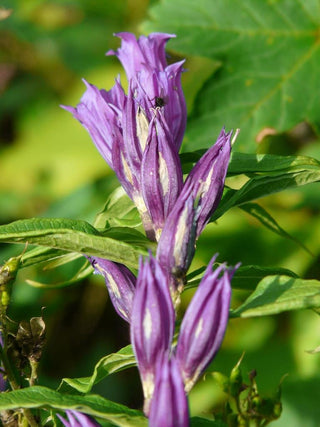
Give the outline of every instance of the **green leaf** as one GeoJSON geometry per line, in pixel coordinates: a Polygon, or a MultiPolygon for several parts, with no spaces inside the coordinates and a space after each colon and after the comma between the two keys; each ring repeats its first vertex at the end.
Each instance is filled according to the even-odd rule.
{"type": "MultiPolygon", "coordinates": [[[[275,275],[284,275],[296,278],[299,278],[295,273],[287,269],[278,267],[264,267],[253,265],[248,265],[244,266],[240,266],[235,273],[232,280],[231,284],[233,289],[247,290],[251,291],[255,289],[260,281],[266,276],[275,275]]],[[[199,284],[204,272],[207,267],[203,267],[194,271],[187,276],[188,283],[185,287],[185,290],[190,289],[195,287],[199,284]]],[[[214,267],[220,264],[216,263],[215,262],[214,267]]]]}
{"type": "Polygon", "coordinates": [[[0,411],[9,410],[13,410],[21,408],[44,408],[48,409],[52,408],[58,410],[64,411],[68,409],[72,409],[81,412],[109,421],[115,425],[121,427],[138,427],[147,426],[147,420],[141,412],[113,402],[96,395],[88,395],[84,396],[63,394],[45,387],[39,386],[35,386],[0,394],[0,411]]]}
{"type": "Polygon", "coordinates": [[[315,0],[293,0],[289,2],[284,0],[198,0],[162,0],[149,11],[150,21],[143,26],[145,32],[160,31],[178,34],[176,39],[171,41],[169,47],[183,55],[198,55],[223,62],[221,68],[204,86],[197,99],[196,112],[188,123],[186,146],[189,150],[212,145],[224,124],[228,128],[242,128],[237,144],[240,150],[256,150],[255,140],[260,131],[267,127],[280,132],[290,129],[298,123],[305,120],[315,124],[319,122],[319,93],[318,74],[320,59],[320,47],[318,30],[320,21],[320,2],[315,0]]]}
{"type": "MultiPolygon", "coordinates": [[[[254,174],[260,174],[258,175],[274,173],[294,172],[306,170],[319,170],[320,166],[320,162],[314,158],[306,156],[284,156],[269,154],[255,154],[243,153],[232,151],[228,168],[227,175],[231,176],[244,174],[250,176],[254,174]]],[[[184,173],[188,173],[196,162],[197,162],[207,150],[197,150],[192,152],[181,153],[180,157],[183,167],[184,173]]]]}
{"type": "Polygon", "coordinates": [[[314,280],[305,280],[281,275],[265,277],[258,285],[256,289],[240,307],[232,311],[231,317],[251,317],[271,315],[280,313],[284,311],[320,307],[320,281],[314,280]]]}
{"type": "Polygon", "coordinates": [[[232,152],[228,169],[228,175],[248,174],[249,175],[253,173],[261,174],[287,172],[293,172],[307,170],[319,170],[320,166],[320,162],[312,157],[304,156],[284,156],[268,154],[252,154],[236,152],[232,152]]]}
{"type": "Polygon", "coordinates": [[[16,243],[26,242],[43,246],[105,258],[121,263],[125,263],[129,267],[137,268],[138,260],[141,253],[147,253],[142,249],[121,241],[100,235],[98,231],[87,222],[67,219],[32,218],[34,219],[21,220],[5,225],[0,226],[0,241],[16,243]]]}
{"type": "MultiPolygon", "coordinates": [[[[63,257],[66,253],[65,251],[44,247],[35,247],[25,252],[21,257],[21,268],[30,266],[56,259],[63,257]]],[[[75,254],[78,256],[80,254],[75,254]]]]}
{"type": "Polygon", "coordinates": [[[116,189],[112,192],[107,201],[103,209],[97,216],[94,223],[95,227],[103,230],[110,227],[126,227],[124,226],[135,227],[141,225],[141,219],[138,213],[137,209],[132,201],[121,186],[116,189]]]}
{"type": "MultiPolygon", "coordinates": [[[[33,287],[49,289],[66,287],[74,284],[86,278],[93,273],[93,268],[90,263],[86,260],[85,262],[73,276],[69,279],[65,280],[61,282],[50,283],[46,283],[35,281],[30,279],[26,279],[26,282],[33,287]]],[[[68,262],[66,258],[63,263],[68,262]]],[[[52,264],[49,268],[54,268],[52,264]]],[[[56,266],[58,266],[58,262],[56,266]]]]}
{"type": "Polygon", "coordinates": [[[248,181],[238,190],[226,188],[221,201],[217,209],[212,216],[211,221],[214,221],[224,214],[228,210],[232,207],[240,205],[274,193],[282,191],[289,188],[293,188],[311,183],[320,181],[320,168],[316,169],[312,168],[309,170],[300,170],[292,172],[282,173],[276,173],[264,176],[255,176],[248,181]]]}
{"type": "Polygon", "coordinates": [[[247,203],[240,206],[240,209],[251,215],[258,220],[267,228],[280,236],[291,240],[297,244],[305,250],[309,255],[313,256],[309,250],[304,244],[294,237],[289,234],[283,229],[279,225],[274,219],[264,208],[259,205],[255,203],[247,203]]]}
{"type": "Polygon", "coordinates": [[[43,270],[49,270],[54,269],[74,261],[82,257],[82,255],[78,253],[74,253],[70,252],[72,253],[64,253],[61,255],[46,261],[45,266],[44,264],[43,270]]]}
{"type": "Polygon", "coordinates": [[[94,369],[93,373],[90,377],[76,378],[77,379],[64,378],[59,386],[58,390],[64,392],[70,390],[70,387],[76,390],[81,393],[86,393],[90,392],[93,386],[102,380],[109,375],[131,367],[137,365],[133,354],[131,345],[128,345],[116,353],[111,354],[104,357],[97,363],[94,369]]]}
{"type": "Polygon", "coordinates": [[[224,422],[220,420],[210,420],[200,417],[196,416],[191,418],[191,427],[227,427],[227,424],[224,422]]]}
{"type": "Polygon", "coordinates": [[[291,277],[298,278],[298,276],[293,272],[287,269],[279,267],[263,267],[255,265],[245,265],[247,266],[242,266],[238,269],[233,277],[231,285],[233,289],[249,290],[254,290],[257,286],[260,281],[267,276],[274,275],[285,275],[291,277]]]}

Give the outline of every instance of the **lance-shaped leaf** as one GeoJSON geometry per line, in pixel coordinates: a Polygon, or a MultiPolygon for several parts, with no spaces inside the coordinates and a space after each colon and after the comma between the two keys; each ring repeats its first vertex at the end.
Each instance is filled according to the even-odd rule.
{"type": "Polygon", "coordinates": [[[235,270],[227,270],[225,263],[212,272],[212,266],[216,258],[216,255],[211,261],[208,266],[196,292],[187,309],[182,322],[178,339],[176,354],[178,363],[179,363],[187,392],[190,390],[200,375],[210,363],[217,352],[222,342],[225,332],[228,320],[231,291],[230,281],[235,270]]]}
{"type": "Polygon", "coordinates": [[[155,385],[155,389],[151,403],[149,419],[149,425],[153,427],[189,427],[189,414],[187,397],[178,364],[173,354],[169,360],[169,354],[164,354],[162,358],[158,361],[156,373],[155,385]]]}
{"type": "Polygon", "coordinates": [[[179,197],[171,213],[167,219],[160,238],[157,249],[157,259],[162,267],[166,272],[169,278],[171,290],[174,300],[176,290],[184,285],[184,279],[193,257],[195,249],[197,212],[194,206],[194,200],[190,189],[182,195],[184,197],[179,197]]]}
{"type": "Polygon", "coordinates": [[[131,317],[131,340],[135,356],[137,361],[144,392],[145,402],[144,410],[148,414],[149,403],[153,393],[154,387],[154,378],[157,361],[159,356],[169,349],[172,339],[174,330],[175,314],[169,290],[167,277],[156,260],[151,256],[143,262],[141,259],[136,288],[131,317]]]}
{"type": "Polygon", "coordinates": [[[165,222],[168,216],[172,210],[179,194],[180,194],[183,182],[180,160],[167,127],[161,116],[160,111],[155,116],[150,125],[149,137],[143,157],[141,172],[141,178],[142,194],[154,227],[156,239],[158,240],[165,222]]]}
{"type": "Polygon", "coordinates": [[[112,147],[115,140],[122,139],[122,133],[121,122],[122,114],[126,97],[119,80],[116,81],[115,85],[110,91],[100,90],[93,85],[83,80],[87,89],[76,108],[65,106],[61,107],[72,113],[75,118],[84,126],[89,133],[94,143],[102,156],[112,169],[113,168],[112,157],[112,147]]]}
{"type": "Polygon", "coordinates": [[[185,182],[181,196],[191,188],[194,199],[198,206],[197,233],[198,237],[218,205],[222,196],[224,184],[230,157],[231,149],[231,132],[227,133],[223,128],[216,142],[200,159],[191,171],[185,182]]]}
{"type": "Polygon", "coordinates": [[[122,318],[128,322],[130,322],[135,285],[136,279],[134,275],[125,265],[113,262],[105,259],[90,257],[90,260],[96,272],[103,275],[105,279],[110,298],[116,311],[122,318]]]}
{"type": "Polygon", "coordinates": [[[100,425],[94,420],[90,417],[89,416],[77,411],[73,410],[67,410],[66,413],[68,420],[67,420],[58,414],[57,415],[65,427],[99,427],[100,425]]]}

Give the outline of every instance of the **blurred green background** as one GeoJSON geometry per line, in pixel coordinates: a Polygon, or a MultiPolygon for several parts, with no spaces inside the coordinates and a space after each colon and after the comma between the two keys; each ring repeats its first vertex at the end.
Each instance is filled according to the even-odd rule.
{"type": "MultiPolygon", "coordinates": [[[[105,57],[105,51],[119,47],[119,41],[112,33],[123,31],[141,32],[141,25],[148,17],[149,10],[157,1],[137,0],[102,1],[80,0],[75,1],[9,0],[1,2],[1,6],[12,10],[12,14],[0,23],[0,223],[36,216],[67,217],[92,221],[117,183],[112,173],[98,153],[85,130],[59,104],[76,105],[84,91],[83,78],[101,88],[111,88],[118,73],[124,81],[124,75],[115,57],[105,57]]],[[[47,327],[47,343],[41,363],[40,384],[56,387],[62,377],[88,376],[99,359],[106,354],[116,351],[129,342],[128,326],[113,312],[102,278],[96,276],[66,288],[38,289],[26,284],[27,278],[53,284],[71,278],[78,266],[77,262],[55,270],[44,271],[30,267],[21,271],[15,284],[9,316],[15,321],[25,320],[43,314],[47,327]]],[[[315,348],[320,344],[320,323],[318,314],[311,310],[264,318],[231,320],[221,352],[212,365],[212,369],[228,374],[244,351],[243,371],[248,372],[256,368],[260,390],[267,395],[275,391],[283,375],[289,374],[283,383],[284,414],[274,426],[319,426],[320,356],[306,352],[315,348]]],[[[216,223],[210,224],[199,240],[194,267],[205,265],[214,253],[219,252],[219,260],[234,264],[239,261],[244,265],[253,264],[288,268],[305,278],[319,278],[320,228],[319,210],[320,200],[318,185],[314,184],[298,190],[289,191],[263,199],[261,203],[289,233],[304,243],[313,252],[314,258],[293,242],[273,234],[239,209],[233,209],[216,223]]],[[[306,124],[300,124],[288,133],[265,138],[259,148],[260,152],[288,154],[305,154],[320,158],[319,142],[306,124]]],[[[95,387],[94,391],[131,407],[141,407],[142,401],[138,376],[134,368],[110,377],[95,387]]],[[[188,57],[183,81],[189,112],[193,112],[197,92],[205,81],[218,68],[218,62],[198,57],[188,57]]],[[[210,414],[224,399],[209,373],[195,388],[190,399],[192,415],[210,414]]],[[[20,246],[0,245],[0,264],[24,249],[20,246]]],[[[247,295],[243,292],[234,292],[234,305],[239,304],[247,295]]],[[[229,129],[237,127],[237,123],[220,123],[229,129]]]]}

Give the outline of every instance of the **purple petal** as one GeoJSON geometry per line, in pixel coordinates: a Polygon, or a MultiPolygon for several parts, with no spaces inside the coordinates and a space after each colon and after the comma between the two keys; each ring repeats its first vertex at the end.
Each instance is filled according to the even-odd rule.
{"type": "Polygon", "coordinates": [[[186,125],[187,113],[186,104],[181,84],[181,75],[183,71],[182,64],[183,66],[184,60],[170,65],[165,70],[165,72],[159,73],[160,81],[159,86],[162,90],[159,96],[164,98],[165,104],[163,108],[166,121],[169,125],[177,152],[179,151],[184,135],[186,125]]]}
{"type": "Polygon", "coordinates": [[[149,401],[152,396],[154,387],[154,377],[157,360],[159,356],[170,348],[174,330],[175,316],[174,310],[169,290],[168,282],[165,275],[157,261],[151,256],[143,262],[140,259],[140,266],[137,281],[131,317],[131,341],[138,366],[143,387],[145,402],[145,410],[148,410],[149,401]]]}
{"type": "Polygon", "coordinates": [[[110,298],[117,313],[125,320],[130,323],[133,300],[135,289],[135,285],[136,279],[132,272],[128,268],[122,264],[116,263],[105,259],[89,257],[90,260],[96,272],[103,275],[105,279],[110,298]]]}
{"type": "Polygon", "coordinates": [[[175,149],[169,132],[164,121],[163,121],[159,111],[151,123],[148,143],[143,155],[141,175],[142,194],[147,208],[153,223],[157,240],[159,239],[162,229],[167,218],[174,206],[182,187],[182,171],[179,157],[175,149]]]}
{"type": "Polygon", "coordinates": [[[162,111],[173,141],[177,153],[181,145],[185,130],[187,114],[185,100],[181,84],[181,76],[183,69],[182,67],[184,60],[166,67],[165,71],[154,70],[147,66],[143,69],[130,81],[137,101],[145,110],[150,121],[154,111],[157,109],[162,111]],[[161,100],[160,105],[157,105],[157,101],[161,100]]]}
{"type": "Polygon", "coordinates": [[[210,363],[217,352],[222,342],[225,332],[228,320],[231,292],[230,282],[235,270],[228,270],[224,264],[212,272],[212,266],[215,260],[216,256],[210,262],[195,294],[188,307],[183,319],[180,330],[176,351],[176,355],[182,374],[185,384],[185,388],[188,393],[198,378],[210,363]]]}
{"type": "Polygon", "coordinates": [[[99,90],[95,86],[88,83],[84,80],[87,89],[76,108],[65,106],[61,107],[72,113],[75,118],[86,128],[100,153],[112,169],[113,167],[111,151],[114,140],[122,139],[121,118],[125,100],[125,95],[118,80],[111,91],[99,90]]]}
{"type": "Polygon", "coordinates": [[[151,402],[149,418],[149,425],[153,427],[189,427],[189,416],[187,396],[184,390],[184,386],[177,362],[172,354],[170,361],[166,353],[163,358],[158,363],[156,373],[155,388],[153,397],[151,402]]]}
{"type": "Polygon", "coordinates": [[[165,47],[166,42],[171,38],[176,36],[172,34],[158,33],[151,33],[148,37],[142,36],[137,40],[134,34],[125,32],[114,34],[122,39],[121,47],[115,51],[111,50],[107,52],[107,55],[116,55],[120,61],[126,72],[128,80],[132,80],[133,76],[146,66],[147,64],[156,69],[163,70],[167,64],[166,62],[165,47]]]}
{"type": "Polygon", "coordinates": [[[225,179],[230,158],[231,148],[231,132],[226,134],[223,128],[215,144],[204,154],[194,167],[188,176],[185,182],[181,197],[183,197],[183,193],[191,188],[194,199],[198,201],[199,213],[197,228],[197,237],[198,237],[217,207],[221,199],[223,191],[225,179]]]}
{"type": "Polygon", "coordinates": [[[66,414],[68,418],[68,420],[67,420],[60,415],[58,413],[57,415],[65,427],[100,427],[100,424],[99,424],[89,416],[77,411],[73,410],[66,410],[66,414]]]}
{"type": "Polygon", "coordinates": [[[196,225],[197,213],[194,207],[194,201],[190,189],[189,192],[184,192],[183,197],[179,197],[176,203],[166,221],[161,235],[159,241],[157,249],[157,259],[162,267],[167,273],[167,275],[173,279],[170,283],[171,289],[174,299],[176,290],[181,291],[184,284],[185,276],[194,255],[196,235],[196,225]]]}

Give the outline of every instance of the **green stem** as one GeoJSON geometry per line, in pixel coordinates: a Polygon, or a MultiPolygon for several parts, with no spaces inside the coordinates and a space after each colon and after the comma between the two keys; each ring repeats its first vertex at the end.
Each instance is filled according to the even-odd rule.
{"type": "Polygon", "coordinates": [[[6,377],[12,389],[12,390],[16,390],[20,388],[20,386],[16,379],[15,375],[11,367],[11,365],[7,356],[6,348],[5,344],[3,349],[0,345],[0,355],[4,371],[5,371],[6,377]]]}
{"type": "Polygon", "coordinates": [[[37,379],[37,374],[38,362],[35,361],[31,359],[29,359],[30,366],[31,368],[31,372],[29,382],[30,387],[34,386],[37,379]]]}

